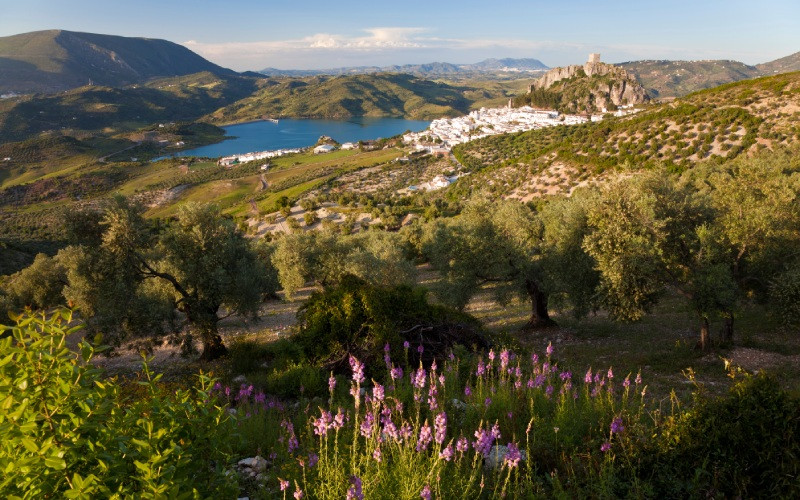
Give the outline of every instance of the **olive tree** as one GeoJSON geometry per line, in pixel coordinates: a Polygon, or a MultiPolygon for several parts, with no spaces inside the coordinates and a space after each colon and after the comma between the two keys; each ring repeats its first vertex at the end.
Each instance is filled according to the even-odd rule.
{"type": "Polygon", "coordinates": [[[658,300],[666,287],[670,286],[688,299],[699,318],[700,328],[699,346],[705,350],[709,345],[709,317],[730,307],[736,296],[736,286],[725,260],[719,232],[714,229],[714,213],[707,199],[685,184],[677,184],[675,179],[661,172],[639,174],[632,178],[619,178],[606,185],[588,212],[589,232],[584,240],[584,248],[595,261],[600,277],[598,292],[600,302],[615,319],[632,321],[640,319],[658,300]]]}
{"type": "Polygon", "coordinates": [[[442,281],[435,286],[439,299],[451,306],[463,309],[474,294],[487,284],[494,284],[495,299],[501,304],[505,304],[516,295],[525,298],[531,303],[531,315],[527,328],[539,328],[554,325],[548,310],[548,300],[552,287],[545,258],[544,225],[536,213],[526,206],[514,201],[492,202],[482,198],[471,200],[459,216],[448,220],[436,220],[428,225],[422,244],[424,254],[435,268],[442,273],[442,281]]]}

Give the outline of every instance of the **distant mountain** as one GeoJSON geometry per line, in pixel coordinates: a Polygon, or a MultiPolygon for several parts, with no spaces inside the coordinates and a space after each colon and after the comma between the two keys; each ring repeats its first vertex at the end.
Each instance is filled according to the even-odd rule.
{"type": "Polygon", "coordinates": [[[679,61],[657,60],[627,62],[616,65],[634,74],[652,97],[679,97],[695,91],[714,87],[727,83],[761,76],[761,72],[757,67],[749,66],[737,61],[724,60],[679,61]]]}
{"type": "Polygon", "coordinates": [[[13,92],[22,93],[43,92],[48,93],[67,90],[89,84],[117,87],[144,82],[152,78],[176,76],[207,72],[220,76],[235,76],[236,72],[213,64],[185,47],[165,40],[127,37],[56,30],[27,33],[0,38],[0,92],[13,92]]]}
{"type": "Polygon", "coordinates": [[[340,119],[355,116],[388,117],[405,117],[413,119],[431,119],[443,116],[455,116],[467,113],[473,100],[464,95],[472,88],[453,86],[419,78],[408,74],[380,73],[370,74],[334,76],[317,76],[304,79],[268,79],[253,95],[212,113],[207,118],[219,124],[281,116],[311,118],[327,118],[340,119]]]}
{"type": "Polygon", "coordinates": [[[392,65],[388,66],[367,66],[345,67],[315,70],[282,70],[274,68],[263,69],[259,73],[269,76],[286,76],[295,77],[329,75],[366,74],[387,72],[398,73],[407,73],[425,77],[436,76],[459,75],[474,73],[521,73],[548,70],[547,66],[537,59],[525,58],[521,59],[506,58],[502,59],[489,59],[473,64],[455,64],[444,62],[435,62],[423,64],[392,65]]]}
{"type": "Polygon", "coordinates": [[[765,76],[767,76],[778,73],[783,73],[796,71],[800,71],[800,51],[793,54],[773,61],[756,65],[756,68],[765,76]]]}

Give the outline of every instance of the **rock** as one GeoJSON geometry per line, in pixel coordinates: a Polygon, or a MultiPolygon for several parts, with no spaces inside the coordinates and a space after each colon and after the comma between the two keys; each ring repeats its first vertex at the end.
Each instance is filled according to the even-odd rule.
{"type": "MultiPolygon", "coordinates": [[[[504,458],[508,452],[507,446],[501,445],[495,445],[490,453],[489,457],[485,459],[484,467],[492,470],[502,466],[504,458]]],[[[521,461],[525,461],[527,457],[526,451],[520,449],[521,461]]]]}
{"type": "Polygon", "coordinates": [[[259,456],[254,457],[246,458],[239,461],[237,465],[242,468],[246,468],[251,470],[250,474],[254,477],[257,473],[265,471],[268,463],[267,460],[259,456]]]}
{"type": "Polygon", "coordinates": [[[452,406],[456,409],[462,410],[466,408],[467,406],[466,402],[461,401],[458,399],[454,398],[451,402],[452,406]]]}
{"type": "Polygon", "coordinates": [[[232,380],[233,383],[238,384],[242,384],[247,382],[247,380],[245,376],[243,375],[239,375],[233,379],[232,380]]]}

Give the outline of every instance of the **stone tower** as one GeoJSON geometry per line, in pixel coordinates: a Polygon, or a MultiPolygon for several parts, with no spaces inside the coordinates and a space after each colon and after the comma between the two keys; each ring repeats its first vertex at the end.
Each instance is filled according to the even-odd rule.
{"type": "Polygon", "coordinates": [[[588,63],[599,63],[600,61],[600,54],[598,53],[591,53],[590,55],[589,53],[588,63]]]}

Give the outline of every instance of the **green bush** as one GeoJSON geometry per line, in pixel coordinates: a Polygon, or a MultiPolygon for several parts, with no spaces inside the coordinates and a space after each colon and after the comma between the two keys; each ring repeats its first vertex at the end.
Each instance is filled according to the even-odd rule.
{"type": "Polygon", "coordinates": [[[389,287],[374,286],[356,277],[348,275],[343,278],[339,286],[320,292],[314,293],[298,312],[298,322],[300,329],[296,339],[309,359],[316,362],[333,364],[346,361],[348,353],[357,355],[369,363],[381,357],[381,347],[388,343],[399,351],[403,331],[420,324],[439,324],[454,322],[476,325],[474,318],[442,306],[428,304],[425,289],[407,286],[389,287]]]}
{"type": "Polygon", "coordinates": [[[236,486],[224,472],[231,452],[229,443],[232,427],[225,409],[213,403],[209,394],[213,380],[201,373],[196,387],[168,391],[159,385],[160,375],[153,375],[145,362],[138,389],[130,396],[116,380],[104,378],[101,371],[89,363],[97,349],[85,341],[79,342],[79,355],[66,348],[65,339],[80,327],[69,327],[72,319],[70,311],[58,311],[48,318],[41,314],[15,317],[16,327],[3,326],[0,344],[0,489],[4,498],[164,498],[231,497],[236,493],[236,486]]]}
{"type": "Polygon", "coordinates": [[[747,375],[733,386],[727,397],[715,398],[699,396],[694,407],[665,422],[645,457],[645,464],[642,470],[652,472],[652,486],[658,498],[716,497],[729,498],[746,498],[756,496],[768,498],[799,498],[800,492],[800,401],[789,396],[772,377],[760,373],[753,376],[747,375]]]}

